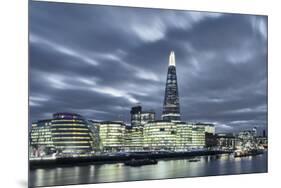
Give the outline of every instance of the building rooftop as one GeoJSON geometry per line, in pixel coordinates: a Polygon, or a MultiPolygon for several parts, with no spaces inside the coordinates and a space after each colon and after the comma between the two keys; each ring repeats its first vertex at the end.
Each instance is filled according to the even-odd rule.
{"type": "Polygon", "coordinates": [[[100,124],[119,124],[125,126],[126,126],[124,122],[122,121],[101,121],[100,124]]]}

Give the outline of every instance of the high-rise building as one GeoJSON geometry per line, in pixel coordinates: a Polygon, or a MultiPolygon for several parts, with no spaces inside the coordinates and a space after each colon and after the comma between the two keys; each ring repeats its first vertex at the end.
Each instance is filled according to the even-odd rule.
{"type": "Polygon", "coordinates": [[[151,111],[142,111],[141,114],[141,125],[143,126],[150,121],[154,121],[155,119],[155,112],[151,111]]]}
{"type": "Polygon", "coordinates": [[[145,124],[150,121],[154,121],[155,119],[155,112],[151,111],[142,111],[142,107],[139,105],[132,107],[130,112],[131,116],[131,126],[133,127],[137,127],[142,126],[143,128],[144,124],[145,124]]]}
{"type": "Polygon", "coordinates": [[[162,119],[165,120],[174,120],[178,121],[181,119],[180,116],[180,110],[179,97],[177,79],[176,70],[175,53],[172,51],[170,54],[169,59],[169,63],[167,77],[166,84],[164,101],[162,115],[162,119]]]}
{"type": "Polygon", "coordinates": [[[263,134],[263,137],[266,137],[266,130],[264,128],[263,132],[262,136],[263,134]]]}
{"type": "Polygon", "coordinates": [[[51,125],[52,137],[55,148],[59,153],[70,154],[86,153],[92,151],[93,147],[93,141],[90,129],[89,129],[87,121],[80,115],[79,114],[69,113],[57,113],[53,115],[53,120],[52,118],[51,125]]]}
{"type": "Polygon", "coordinates": [[[131,116],[131,126],[133,127],[140,126],[141,124],[141,117],[142,107],[139,105],[135,106],[132,107],[130,112],[131,116]]]}

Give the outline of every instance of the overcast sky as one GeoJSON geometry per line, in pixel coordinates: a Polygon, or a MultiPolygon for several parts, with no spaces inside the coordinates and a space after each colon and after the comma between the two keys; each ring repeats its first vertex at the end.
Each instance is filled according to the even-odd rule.
{"type": "Polygon", "coordinates": [[[215,124],[218,132],[233,132],[258,126],[261,130],[267,126],[267,17],[262,16],[167,10],[134,8],[39,2],[31,2],[29,23],[30,91],[29,101],[31,121],[49,118],[56,112],[76,112],[90,119],[107,120],[122,120],[129,122],[129,111],[133,105],[139,102],[145,110],[154,109],[159,119],[162,109],[169,54],[171,50],[175,50],[177,72],[182,120],[189,121],[211,122],[215,124]]]}

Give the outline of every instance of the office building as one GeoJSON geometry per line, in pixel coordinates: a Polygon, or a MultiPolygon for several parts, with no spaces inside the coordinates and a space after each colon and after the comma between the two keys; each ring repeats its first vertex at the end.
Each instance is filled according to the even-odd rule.
{"type": "Polygon", "coordinates": [[[100,149],[103,151],[109,151],[113,152],[116,151],[120,151],[124,149],[125,141],[125,125],[123,122],[117,121],[103,121],[105,122],[100,122],[98,125],[99,133],[99,137],[100,149]]]}
{"type": "Polygon", "coordinates": [[[151,111],[142,111],[142,107],[139,105],[132,107],[130,112],[131,116],[131,126],[134,127],[142,126],[143,128],[144,124],[145,124],[150,121],[154,121],[155,119],[155,112],[151,111]]]}
{"type": "Polygon", "coordinates": [[[151,111],[142,111],[141,114],[141,125],[142,127],[147,123],[150,121],[154,121],[155,119],[155,112],[151,111]]]}
{"type": "Polygon", "coordinates": [[[193,124],[192,129],[192,148],[201,148],[205,147],[205,127],[200,125],[197,125],[193,124]]]}
{"type": "Polygon", "coordinates": [[[152,121],[145,124],[144,129],[143,137],[144,137],[143,145],[146,150],[175,150],[176,146],[176,142],[177,136],[176,134],[177,128],[176,124],[170,121],[159,120],[157,121],[152,121]]]}
{"type": "Polygon", "coordinates": [[[132,107],[130,112],[131,116],[131,125],[132,127],[141,126],[141,117],[142,107],[139,105],[135,106],[132,107]]]}
{"type": "Polygon", "coordinates": [[[80,115],[79,114],[71,113],[66,113],[62,112],[64,113],[59,113],[53,114],[53,118],[51,121],[51,127],[52,137],[55,148],[59,154],[74,154],[87,153],[92,151],[94,146],[93,145],[93,141],[90,129],[89,129],[87,121],[80,115]]]}
{"type": "Polygon", "coordinates": [[[55,152],[55,150],[52,138],[51,129],[51,120],[49,119],[45,120],[40,120],[36,122],[32,123],[32,124],[29,137],[31,150],[31,156],[38,157],[50,154],[55,152]]]}
{"type": "Polygon", "coordinates": [[[89,120],[87,121],[88,125],[88,126],[90,130],[90,134],[92,138],[93,142],[93,153],[94,151],[98,151],[100,150],[99,145],[100,147],[99,142],[100,142],[99,137],[99,131],[98,126],[100,122],[100,121],[89,120]]]}
{"type": "Polygon", "coordinates": [[[170,54],[169,59],[169,63],[167,76],[165,92],[163,108],[162,115],[162,119],[165,120],[171,120],[180,121],[180,109],[179,96],[177,79],[176,68],[175,53],[172,51],[170,54]]]}
{"type": "Polygon", "coordinates": [[[236,139],[234,135],[230,133],[218,133],[217,135],[216,133],[217,142],[217,146],[221,149],[235,149],[236,145],[236,139]]]}
{"type": "Polygon", "coordinates": [[[130,145],[130,151],[138,151],[143,150],[143,127],[141,126],[137,126],[139,127],[132,127],[131,129],[130,136],[131,140],[130,145]]]}
{"type": "Polygon", "coordinates": [[[176,149],[180,151],[184,151],[189,149],[192,145],[192,125],[185,122],[177,122],[176,125],[176,133],[177,137],[176,142],[176,149]]]}

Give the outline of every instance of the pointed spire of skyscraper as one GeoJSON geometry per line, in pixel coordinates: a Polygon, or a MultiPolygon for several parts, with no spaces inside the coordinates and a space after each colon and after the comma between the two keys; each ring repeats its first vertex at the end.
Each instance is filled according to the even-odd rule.
{"type": "Polygon", "coordinates": [[[179,121],[180,119],[180,108],[179,99],[178,88],[176,70],[175,55],[174,51],[171,51],[169,58],[169,64],[167,77],[166,84],[164,101],[162,115],[162,119],[165,120],[172,120],[179,121]]]}
{"type": "Polygon", "coordinates": [[[176,66],[175,57],[174,51],[171,51],[169,58],[169,66],[176,66]]]}

